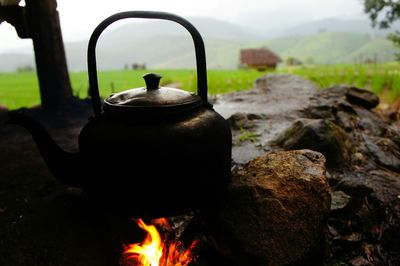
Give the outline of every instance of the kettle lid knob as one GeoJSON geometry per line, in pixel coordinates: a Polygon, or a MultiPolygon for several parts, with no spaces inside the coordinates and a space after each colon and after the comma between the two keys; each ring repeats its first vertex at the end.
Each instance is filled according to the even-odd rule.
{"type": "Polygon", "coordinates": [[[143,77],[145,81],[146,85],[146,89],[151,90],[159,89],[160,78],[161,80],[162,76],[159,75],[154,73],[148,73],[150,74],[145,74],[143,77]]]}

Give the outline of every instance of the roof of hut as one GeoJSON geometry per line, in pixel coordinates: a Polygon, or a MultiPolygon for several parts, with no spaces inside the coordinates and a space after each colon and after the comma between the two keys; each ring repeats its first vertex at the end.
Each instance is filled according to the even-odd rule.
{"type": "Polygon", "coordinates": [[[252,65],[273,65],[278,63],[282,61],[280,57],[268,49],[266,48],[260,48],[256,49],[242,49],[240,52],[240,60],[241,64],[252,65]]]}

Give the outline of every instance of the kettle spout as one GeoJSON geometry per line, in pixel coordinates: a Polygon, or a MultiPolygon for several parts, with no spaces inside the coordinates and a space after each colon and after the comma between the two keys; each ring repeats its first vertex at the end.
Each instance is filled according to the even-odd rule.
{"type": "Polygon", "coordinates": [[[67,152],[60,148],[41,124],[35,120],[28,116],[20,113],[13,112],[9,112],[9,119],[5,124],[14,124],[22,126],[30,132],[43,158],[51,173],[59,180],[66,185],[80,188],[84,169],[80,153],[75,153],[67,152]]]}

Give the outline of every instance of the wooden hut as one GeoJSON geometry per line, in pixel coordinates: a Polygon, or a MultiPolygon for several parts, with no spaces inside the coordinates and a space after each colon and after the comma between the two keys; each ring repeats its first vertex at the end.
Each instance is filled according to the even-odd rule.
{"type": "Polygon", "coordinates": [[[242,49],[240,52],[240,63],[241,67],[250,68],[254,68],[260,70],[260,71],[268,69],[275,69],[278,63],[282,61],[280,57],[268,49],[266,48],[261,48],[257,49],[242,49]]]}

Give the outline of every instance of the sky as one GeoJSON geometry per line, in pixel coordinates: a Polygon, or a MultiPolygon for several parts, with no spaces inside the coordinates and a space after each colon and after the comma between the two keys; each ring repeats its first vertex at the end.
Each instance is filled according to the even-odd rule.
{"type": "MultiPolygon", "coordinates": [[[[275,24],[288,27],[314,20],[326,18],[353,18],[364,17],[362,0],[200,0],[196,1],[186,0],[107,0],[57,0],[64,41],[76,41],[88,38],[95,27],[105,18],[120,11],[137,10],[150,10],[171,12],[187,18],[194,17],[210,17],[249,27],[271,27],[275,24]]],[[[3,22],[0,26],[0,52],[10,51],[22,47],[31,46],[31,40],[22,40],[18,38],[13,27],[3,22]]]]}

